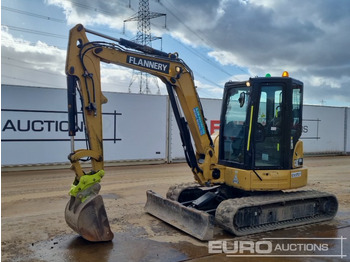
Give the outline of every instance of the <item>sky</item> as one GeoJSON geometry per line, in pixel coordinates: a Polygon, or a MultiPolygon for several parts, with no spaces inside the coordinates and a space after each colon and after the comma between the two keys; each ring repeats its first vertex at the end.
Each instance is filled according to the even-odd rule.
{"type": "MultiPolygon", "coordinates": [[[[193,71],[198,92],[201,98],[222,98],[224,83],[230,80],[243,81],[256,76],[264,76],[267,72],[274,76],[280,76],[286,69],[292,77],[304,81],[304,104],[335,106],[350,106],[350,0],[322,0],[316,1],[290,0],[150,0],[150,11],[166,14],[166,20],[164,16],[150,20],[152,36],[163,38],[152,42],[153,47],[168,53],[177,52],[193,71]]],[[[134,39],[137,32],[137,22],[122,22],[138,13],[139,0],[96,0],[92,1],[78,0],[1,0],[1,84],[9,84],[45,87],[66,88],[65,67],[66,50],[69,29],[79,23],[90,29],[117,38],[134,39]]],[[[130,86],[134,71],[123,67],[112,65],[103,65],[101,75],[102,91],[128,92],[139,93],[137,80],[130,86]]],[[[150,82],[150,94],[166,94],[166,90],[162,83],[152,78],[150,82]]]]}

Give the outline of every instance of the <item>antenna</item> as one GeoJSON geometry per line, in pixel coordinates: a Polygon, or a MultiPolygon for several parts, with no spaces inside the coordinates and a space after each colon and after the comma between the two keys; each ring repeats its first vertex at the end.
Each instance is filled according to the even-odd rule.
{"type": "MultiPolygon", "coordinates": [[[[142,45],[151,46],[152,41],[162,39],[161,37],[153,37],[151,34],[151,24],[150,20],[156,18],[164,16],[166,20],[166,14],[162,13],[150,12],[149,5],[149,0],[139,0],[139,5],[138,12],[129,18],[124,21],[124,32],[125,30],[125,22],[137,21],[137,34],[135,39],[132,40],[142,45]]],[[[143,72],[139,72],[134,70],[132,76],[129,86],[129,94],[131,91],[131,86],[135,81],[134,77],[138,75],[139,79],[139,93],[144,93],[148,94],[151,93],[149,87],[149,79],[150,75],[143,72]]],[[[157,80],[156,84],[158,87],[158,94],[160,92],[157,80]]],[[[130,1],[129,6],[130,8],[130,1]]]]}

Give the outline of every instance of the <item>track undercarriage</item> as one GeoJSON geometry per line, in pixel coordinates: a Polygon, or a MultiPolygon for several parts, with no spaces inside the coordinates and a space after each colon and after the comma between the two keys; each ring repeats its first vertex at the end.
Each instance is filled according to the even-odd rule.
{"type": "Polygon", "coordinates": [[[223,185],[219,185],[211,187],[202,187],[194,183],[189,184],[182,184],[170,187],[166,199],[151,191],[147,191],[147,202],[145,208],[147,212],[201,240],[208,240],[213,239],[215,226],[218,226],[231,233],[237,236],[241,236],[296,226],[315,223],[332,219],[336,214],[338,207],[338,203],[335,196],[324,192],[315,191],[269,192],[246,192],[223,185]]]}

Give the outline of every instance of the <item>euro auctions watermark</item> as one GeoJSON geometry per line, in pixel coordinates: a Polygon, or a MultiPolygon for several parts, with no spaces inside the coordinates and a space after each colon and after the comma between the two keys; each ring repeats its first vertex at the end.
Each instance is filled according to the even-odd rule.
{"type": "Polygon", "coordinates": [[[347,258],[347,254],[344,253],[344,242],[348,239],[344,237],[339,237],[335,238],[263,238],[260,240],[224,240],[208,241],[208,254],[226,254],[227,257],[306,257],[320,257],[347,258]]]}

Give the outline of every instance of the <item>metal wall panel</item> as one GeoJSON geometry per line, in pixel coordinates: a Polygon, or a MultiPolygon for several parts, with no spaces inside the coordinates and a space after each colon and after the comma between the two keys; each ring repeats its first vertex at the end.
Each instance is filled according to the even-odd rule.
{"type": "MultiPolygon", "coordinates": [[[[305,105],[303,115],[303,131],[302,138],[304,142],[304,149],[305,153],[312,154],[343,153],[350,151],[350,127],[349,108],[305,105]],[[346,116],[346,110],[348,113],[346,116]]],[[[208,127],[211,132],[218,131],[220,124],[219,122],[221,109],[221,99],[202,99],[202,103],[208,127]]],[[[171,122],[172,141],[171,154],[170,160],[173,161],[184,158],[182,147],[180,147],[181,144],[175,120],[171,122]]]]}
{"type": "Polygon", "coordinates": [[[68,162],[67,156],[70,150],[69,141],[67,134],[67,114],[63,114],[66,109],[66,94],[65,90],[29,87],[9,86],[2,85],[2,89],[1,104],[2,108],[1,117],[1,126],[2,130],[1,135],[1,152],[2,150],[1,159],[2,165],[31,164],[40,164],[58,162],[68,162]]]}
{"type": "Polygon", "coordinates": [[[344,126],[345,114],[345,108],[336,107],[316,106],[308,106],[304,106],[303,119],[303,133],[302,138],[304,142],[304,151],[307,153],[340,153],[344,152],[344,144],[345,130],[344,126]]]}
{"type": "MultiPolygon", "coordinates": [[[[2,85],[2,111],[1,115],[2,165],[20,165],[58,163],[67,163],[67,156],[70,151],[70,142],[67,134],[68,124],[67,120],[66,89],[44,88],[2,85]]],[[[104,147],[106,161],[124,161],[157,160],[171,162],[184,159],[184,154],[178,128],[168,101],[167,96],[147,95],[105,92],[105,96],[109,99],[108,103],[103,105],[104,147]]],[[[311,106],[306,105],[304,109],[303,136],[305,153],[341,153],[350,152],[350,108],[339,107],[311,106]]],[[[201,99],[208,127],[211,133],[218,131],[221,107],[221,99],[201,99]]],[[[78,125],[80,129],[77,136],[76,148],[84,148],[85,144],[81,116],[78,125]]]]}
{"type": "Polygon", "coordinates": [[[104,92],[105,96],[109,99],[108,103],[104,105],[104,112],[110,112],[111,116],[104,116],[103,120],[104,132],[104,139],[113,138],[104,141],[105,160],[110,161],[141,160],[166,159],[166,129],[167,115],[166,108],[167,96],[119,93],[104,92]],[[114,112],[121,114],[114,117],[114,112]],[[117,133],[114,136],[114,127],[117,133]],[[115,136],[118,140],[114,141],[115,136]]]}
{"type": "MultiPolygon", "coordinates": [[[[2,85],[2,110],[1,114],[2,142],[2,165],[21,165],[55,163],[63,163],[68,161],[67,156],[70,152],[70,141],[68,134],[66,91],[65,89],[42,88],[2,85]]],[[[104,144],[104,156],[106,161],[147,160],[161,159],[166,160],[166,123],[167,119],[166,106],[166,96],[161,96],[115,93],[107,92],[104,94],[110,101],[103,106],[104,144]]],[[[77,140],[84,140],[83,123],[80,114],[78,124],[80,130],[77,135],[77,140]]],[[[76,141],[75,149],[85,148],[85,141],[76,141]]]]}
{"type": "MultiPolygon", "coordinates": [[[[178,127],[174,116],[170,108],[170,113],[169,136],[170,140],[169,147],[169,162],[181,160],[185,158],[181,140],[178,127]]],[[[214,129],[219,127],[219,123],[221,108],[221,99],[210,99],[202,98],[201,102],[208,127],[210,132],[214,131],[218,131],[218,129],[214,129]]]]}

